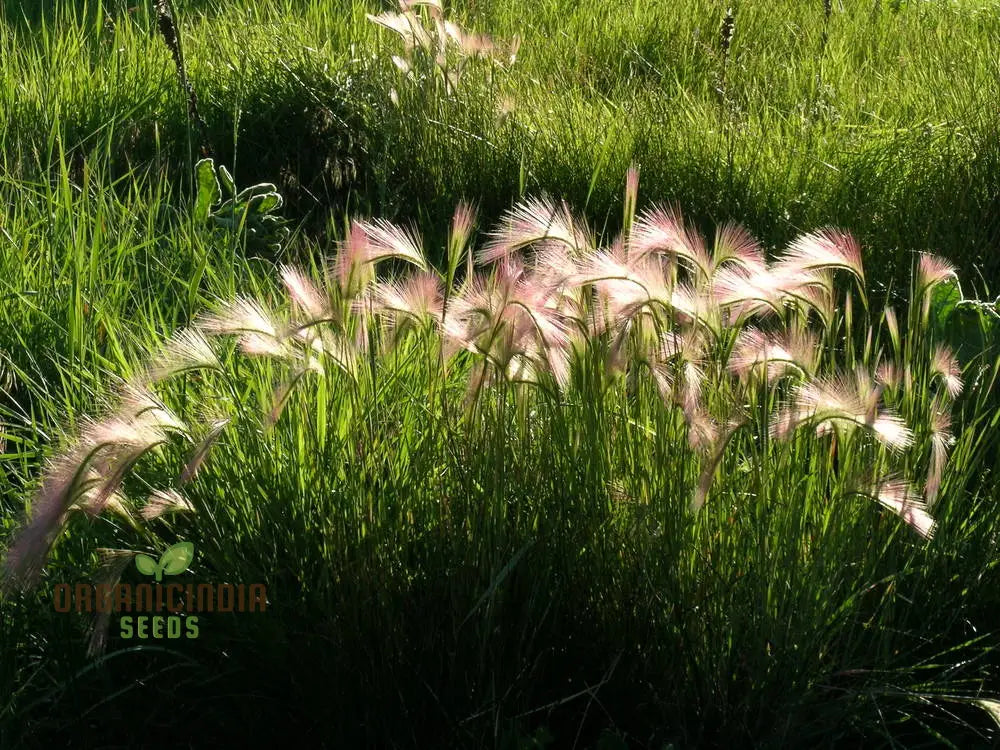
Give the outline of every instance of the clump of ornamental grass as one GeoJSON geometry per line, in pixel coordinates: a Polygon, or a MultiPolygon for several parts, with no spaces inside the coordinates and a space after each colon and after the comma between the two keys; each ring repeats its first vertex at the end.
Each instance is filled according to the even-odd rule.
{"type": "MultiPolygon", "coordinates": [[[[267,554],[288,554],[281,568],[315,572],[317,555],[327,563],[311,584],[325,593],[343,588],[362,557],[368,581],[387,580],[385,561],[403,549],[427,550],[469,538],[479,563],[504,572],[489,585],[492,592],[539,538],[547,539],[548,564],[572,571],[610,544],[602,569],[614,580],[641,549],[673,561],[655,573],[678,602],[702,602],[692,610],[654,612],[664,669],[695,669],[690,683],[725,704],[732,675],[740,646],[773,619],[804,644],[790,696],[812,688],[811,675],[846,671],[828,661],[840,646],[832,634],[855,627],[856,614],[894,624],[888,602],[868,610],[889,549],[909,563],[933,551],[942,499],[960,493],[971,454],[967,440],[957,469],[951,463],[957,428],[956,405],[965,391],[963,366],[928,326],[934,289],[955,274],[945,261],[925,254],[918,261],[907,316],[871,311],[860,247],[849,233],[830,227],[804,234],[773,254],[732,222],[705,238],[673,205],[638,206],[639,170],[627,174],[623,232],[605,243],[563,202],[544,196],[518,202],[476,246],[474,209],[462,203],[452,219],[442,270],[430,266],[418,231],[380,219],[351,221],[333,256],[313,269],[281,265],[279,295],[245,293],[220,303],[166,341],[125,388],[109,416],[91,423],[52,460],[7,551],[4,574],[7,585],[31,586],[79,507],[91,518],[113,510],[127,518],[100,580],[114,580],[140,548],[156,547],[164,521],[179,513],[228,553],[261,537],[282,539],[267,554]],[[200,524],[199,515],[222,494],[264,487],[284,471],[299,493],[316,484],[316,496],[279,510],[244,497],[200,524]],[[747,619],[731,653],[700,629],[705,621],[747,619]],[[189,444],[158,459],[158,482],[138,482],[143,457],[179,438],[189,444]],[[774,611],[762,620],[738,602],[767,596],[774,611]],[[527,535],[512,560],[494,560],[495,551],[527,535]],[[193,418],[180,420],[166,404],[180,398],[193,418]],[[680,636],[695,640],[683,655],[668,650],[680,636]],[[311,548],[294,536],[320,534],[311,548]]],[[[437,576],[452,563],[431,556],[423,575],[437,576]]],[[[762,661],[751,686],[778,679],[762,661]]],[[[104,647],[106,620],[94,628],[92,651],[104,647]]],[[[459,632],[480,604],[451,624],[459,632]]]]}
{"type": "MultiPolygon", "coordinates": [[[[193,430],[170,412],[152,391],[155,385],[197,370],[223,370],[212,339],[234,337],[240,355],[282,362],[288,373],[276,386],[264,423],[274,425],[295,388],[334,369],[356,388],[367,361],[371,378],[382,358],[414,336],[430,341],[444,372],[459,356],[467,359],[467,420],[497,386],[528,402],[539,396],[559,400],[580,389],[583,372],[597,360],[605,382],[647,380],[685,426],[691,463],[701,467],[689,504],[694,513],[711,501],[713,480],[735,435],[744,431],[760,441],[810,440],[833,456],[838,490],[866,496],[890,510],[924,539],[936,528],[931,513],[947,468],[952,403],[962,390],[961,368],[950,348],[925,336],[930,291],[954,271],[942,260],[924,254],[918,265],[905,346],[893,310],[886,310],[876,325],[868,308],[860,248],[843,230],[823,229],[800,236],[772,260],[743,228],[728,223],[708,242],[671,206],[653,206],[635,214],[638,171],[631,171],[627,186],[625,231],[606,246],[599,246],[588,227],[563,203],[546,198],[526,199],[511,209],[477,252],[471,245],[474,214],[465,204],[455,214],[444,274],[429,268],[418,233],[383,220],[354,220],[320,281],[291,265],[280,268],[289,303],[282,311],[248,295],[234,298],[175,335],[151,358],[145,375],[124,387],[121,406],[104,420],[90,422],[73,445],[54,457],[31,506],[30,518],[7,551],[7,581],[34,582],[74,507],[94,516],[114,506],[124,478],[140,458],[178,433],[194,443],[193,430]],[[414,273],[378,281],[375,266],[392,258],[417,268],[414,273]],[[856,294],[864,314],[860,333],[851,327],[856,294]]],[[[230,418],[207,419],[190,459],[177,478],[190,483],[230,418]]],[[[185,502],[164,489],[138,516],[149,520],[185,502]]]]}

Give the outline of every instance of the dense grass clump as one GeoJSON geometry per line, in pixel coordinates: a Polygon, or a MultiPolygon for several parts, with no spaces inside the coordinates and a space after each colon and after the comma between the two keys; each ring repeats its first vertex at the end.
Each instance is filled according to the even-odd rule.
{"type": "MultiPolygon", "coordinates": [[[[103,582],[135,579],[132,558],[190,538],[200,552],[191,572],[203,581],[268,581],[268,613],[202,616],[204,637],[180,648],[165,669],[197,664],[173,702],[208,700],[216,668],[243,690],[217,713],[257,735],[293,708],[304,731],[336,743],[493,745],[545,731],[562,743],[617,737],[634,746],[752,743],[779,746],[875,737],[988,736],[995,639],[988,624],[995,570],[989,503],[996,501],[989,476],[997,415],[989,396],[999,364],[979,358],[963,366],[932,325],[955,275],[946,261],[924,254],[916,265],[907,315],[869,310],[860,248],[850,235],[830,228],[800,236],[773,262],[744,228],[726,224],[709,244],[670,207],[652,206],[635,215],[638,173],[629,177],[623,233],[605,246],[563,203],[532,199],[516,205],[477,251],[473,245],[474,212],[464,204],[454,213],[440,273],[429,266],[417,233],[384,220],[352,222],[335,257],[308,270],[283,264],[284,305],[273,288],[247,289],[171,336],[134,367],[104,413],[68,434],[38,482],[28,515],[7,549],[6,581],[20,589],[36,585],[48,556],[76,568],[101,546],[103,582]],[[415,265],[416,272],[378,279],[374,266],[388,262],[415,265]]],[[[90,653],[126,654],[111,617],[91,624],[90,653]]],[[[162,654],[138,652],[127,665],[107,665],[114,680],[161,664],[162,654]]],[[[42,705],[66,710],[57,695],[42,705]]]]}

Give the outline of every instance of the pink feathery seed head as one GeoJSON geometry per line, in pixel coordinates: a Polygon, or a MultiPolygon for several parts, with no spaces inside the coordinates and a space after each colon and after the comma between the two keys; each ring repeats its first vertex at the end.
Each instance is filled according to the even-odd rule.
{"type": "Polygon", "coordinates": [[[26,589],[36,583],[52,545],[66,522],[70,508],[74,503],[87,473],[86,463],[90,456],[92,446],[82,441],[72,447],[48,460],[40,485],[31,503],[28,520],[16,534],[7,550],[5,558],[4,588],[26,589]]]}
{"type": "MultiPolygon", "coordinates": [[[[98,484],[88,488],[86,495],[86,505],[88,512],[92,515],[99,515],[118,495],[122,484],[128,473],[142,457],[146,453],[155,446],[165,441],[165,436],[161,436],[160,440],[152,441],[144,445],[134,446],[124,446],[112,451],[108,460],[99,473],[98,484]]],[[[124,512],[130,516],[131,512],[124,512]]]]}
{"type": "Polygon", "coordinates": [[[519,50],[522,42],[522,38],[519,34],[515,34],[511,39],[508,48],[508,65],[513,65],[516,61],[519,50]]]}
{"type": "Polygon", "coordinates": [[[629,167],[626,173],[625,191],[626,201],[630,206],[635,206],[637,202],[638,191],[639,187],[640,169],[639,164],[632,163],[629,167]]]}
{"type": "Polygon", "coordinates": [[[920,253],[917,268],[918,294],[930,287],[949,278],[957,278],[956,269],[952,264],[942,257],[929,253],[920,253]]]}
{"type": "Polygon", "coordinates": [[[128,381],[124,381],[116,390],[120,400],[115,412],[120,418],[138,425],[154,425],[161,428],[177,432],[186,432],[187,428],[186,424],[175,415],[156,394],[143,385],[128,381]]]}
{"type": "Polygon", "coordinates": [[[659,289],[648,287],[652,293],[651,298],[670,307],[677,323],[683,326],[694,325],[702,326],[710,330],[718,330],[721,315],[713,296],[685,282],[677,283],[670,291],[663,287],[659,289]]]}
{"type": "Polygon", "coordinates": [[[462,45],[465,35],[460,26],[451,21],[445,21],[443,26],[446,36],[450,38],[454,43],[460,46],[462,45]]]}
{"type": "Polygon", "coordinates": [[[877,412],[880,391],[867,374],[859,371],[850,376],[842,375],[819,379],[797,387],[795,391],[796,405],[801,414],[827,416],[833,420],[868,427],[877,439],[892,450],[900,450],[913,445],[913,435],[902,419],[888,411],[877,412]]]}
{"type": "Polygon", "coordinates": [[[626,294],[631,302],[637,296],[644,296],[642,283],[633,269],[624,259],[616,255],[613,248],[609,250],[600,250],[590,253],[580,262],[575,274],[569,279],[569,283],[578,286],[587,286],[594,285],[602,296],[614,303],[621,294],[626,294]]]}
{"type": "Polygon", "coordinates": [[[778,313],[782,308],[782,292],[784,285],[783,279],[767,268],[751,270],[731,268],[721,268],[714,275],[712,283],[712,293],[715,304],[721,307],[736,307],[741,313],[740,317],[753,314],[778,313]]]}
{"type": "Polygon", "coordinates": [[[804,416],[794,404],[782,407],[776,412],[769,425],[769,434],[771,438],[778,440],[785,440],[789,439],[796,429],[799,427],[804,416]]]}
{"type": "Polygon", "coordinates": [[[453,36],[463,54],[470,57],[479,56],[485,57],[493,54],[497,48],[492,38],[488,35],[463,30],[455,27],[458,33],[457,38],[453,36]]]}
{"type": "Polygon", "coordinates": [[[687,361],[682,365],[682,376],[680,398],[682,409],[687,413],[693,413],[698,410],[701,399],[703,383],[705,379],[705,373],[695,362],[687,361]]]}
{"type": "Polygon", "coordinates": [[[432,46],[431,40],[424,28],[409,11],[402,13],[395,13],[387,12],[376,15],[366,14],[368,20],[399,35],[408,49],[417,46],[428,48],[432,46]]]}
{"type": "Polygon", "coordinates": [[[765,334],[757,328],[750,327],[741,331],[733,347],[727,367],[732,372],[744,377],[766,364],[766,380],[770,382],[783,374],[788,366],[795,364],[794,357],[776,337],[765,334]]]}
{"type": "Polygon", "coordinates": [[[626,231],[630,231],[637,207],[639,183],[639,166],[633,162],[629,167],[626,173],[624,199],[624,218],[626,231]]]}
{"type": "Polygon", "coordinates": [[[131,511],[127,508],[123,497],[117,490],[117,485],[114,481],[118,474],[122,474],[121,469],[122,456],[117,456],[115,462],[110,463],[99,471],[92,469],[87,471],[79,493],[71,507],[82,511],[92,518],[100,515],[106,508],[126,518],[132,517],[131,511]]]}
{"type": "Polygon", "coordinates": [[[900,333],[897,316],[893,307],[889,306],[884,309],[884,319],[890,338],[893,343],[894,348],[898,350],[900,339],[900,333]]]}
{"type": "Polygon", "coordinates": [[[169,513],[182,512],[193,512],[194,508],[188,500],[175,489],[155,490],[148,498],[146,503],[140,511],[140,515],[144,520],[149,521],[169,513]]]}
{"type": "Polygon", "coordinates": [[[951,425],[951,416],[948,411],[940,408],[935,408],[931,415],[931,455],[925,489],[925,498],[929,507],[935,503],[942,481],[947,460],[948,447],[953,444],[954,438],[950,431],[951,425]]]}
{"type": "Polygon", "coordinates": [[[451,229],[451,243],[460,251],[464,249],[471,238],[476,222],[477,212],[473,205],[466,201],[460,201],[457,205],[452,218],[451,229]]]}
{"type": "Polygon", "coordinates": [[[705,246],[703,238],[694,230],[685,228],[681,214],[678,208],[658,206],[643,212],[638,217],[629,240],[628,251],[630,259],[637,260],[651,254],[664,255],[682,260],[693,272],[706,276],[712,276],[712,263],[705,246]]]}
{"type": "Polygon", "coordinates": [[[346,237],[338,243],[337,252],[333,267],[333,274],[342,292],[347,296],[354,296],[364,284],[371,272],[366,266],[370,257],[369,240],[364,224],[357,220],[352,220],[346,237]]]}
{"type": "Polygon", "coordinates": [[[882,362],[877,366],[875,377],[877,382],[883,385],[890,390],[895,390],[899,385],[901,381],[901,374],[897,365],[891,362],[882,362]]]}
{"type": "Polygon", "coordinates": [[[688,426],[688,444],[693,450],[708,451],[719,442],[719,428],[711,416],[698,408],[688,411],[684,411],[685,420],[688,426]]]}
{"type": "Polygon", "coordinates": [[[706,446],[706,454],[691,504],[692,510],[697,511],[703,507],[716,472],[722,461],[726,447],[736,430],[744,424],[746,420],[730,421],[717,436],[711,445],[706,446]]]}
{"type": "Polygon", "coordinates": [[[794,392],[796,403],[802,410],[813,412],[835,412],[846,415],[863,415],[866,411],[864,401],[858,397],[856,385],[852,378],[842,375],[819,378],[797,386],[794,392]]]}
{"type": "Polygon", "coordinates": [[[210,422],[208,429],[194,449],[184,466],[178,479],[178,483],[182,485],[187,483],[194,479],[205,463],[211,450],[219,439],[230,422],[229,418],[216,418],[210,422]]]}
{"type": "Polygon", "coordinates": [[[286,341],[264,334],[250,332],[243,335],[240,339],[240,348],[243,353],[250,356],[266,356],[284,359],[290,357],[292,352],[286,341]]]}
{"type": "Polygon", "coordinates": [[[420,321],[440,321],[443,297],[441,283],[437,275],[431,272],[421,272],[407,276],[405,279],[382,282],[375,286],[375,303],[378,309],[392,313],[405,315],[420,321]]]}
{"type": "Polygon", "coordinates": [[[367,331],[363,326],[359,326],[359,330],[354,337],[328,329],[321,330],[318,336],[310,339],[308,347],[297,360],[299,367],[305,372],[314,372],[320,374],[326,372],[322,362],[332,363],[339,370],[353,379],[357,376],[358,361],[361,352],[366,344],[367,331]]]}
{"type": "Polygon", "coordinates": [[[930,423],[933,439],[940,439],[946,444],[952,441],[953,438],[950,432],[952,424],[952,417],[950,411],[939,403],[937,403],[935,408],[931,411],[930,423]]]}
{"type": "Polygon", "coordinates": [[[321,320],[329,317],[329,301],[326,295],[300,270],[291,266],[282,264],[280,268],[282,280],[293,302],[307,315],[309,320],[321,320]]]}
{"type": "Polygon", "coordinates": [[[411,63],[406,59],[397,55],[392,55],[390,58],[395,66],[405,75],[409,75],[411,73],[412,69],[411,63]]]}
{"type": "Polygon", "coordinates": [[[865,367],[858,365],[854,371],[854,382],[857,394],[865,408],[866,421],[870,422],[874,419],[884,391],[884,386],[876,382],[871,374],[865,367]]]}
{"type": "Polygon", "coordinates": [[[703,451],[711,450],[712,446],[717,444],[719,440],[719,428],[712,416],[697,406],[691,409],[683,410],[684,421],[688,429],[688,444],[692,450],[703,451]]]}
{"type": "Polygon", "coordinates": [[[571,369],[570,365],[571,359],[570,351],[568,346],[551,346],[543,349],[546,364],[558,387],[563,390],[569,385],[570,379],[571,369]]]}
{"type": "Polygon", "coordinates": [[[149,383],[154,383],[191,370],[200,369],[221,369],[221,364],[203,333],[198,328],[186,328],[176,333],[168,340],[160,353],[151,362],[147,368],[145,380],[149,383]]]}
{"type": "Polygon", "coordinates": [[[816,284],[805,284],[785,293],[784,300],[786,306],[793,306],[796,311],[800,310],[798,302],[805,306],[804,312],[806,320],[810,311],[816,312],[824,329],[828,329],[833,319],[836,309],[833,292],[821,283],[816,284]]]}
{"type": "Polygon", "coordinates": [[[546,243],[539,247],[532,276],[539,285],[550,290],[554,296],[569,302],[577,303],[582,300],[581,292],[579,285],[575,283],[580,271],[579,260],[561,243],[546,243]]]}
{"type": "Polygon", "coordinates": [[[961,393],[963,386],[961,376],[962,372],[960,364],[952,351],[948,346],[939,344],[935,346],[931,361],[931,371],[940,377],[949,396],[955,398],[961,393]]]}
{"type": "Polygon", "coordinates": [[[743,226],[731,221],[716,230],[714,249],[712,256],[714,270],[718,269],[725,263],[732,263],[742,267],[750,273],[766,271],[766,264],[762,246],[743,226]]]}
{"type": "Polygon", "coordinates": [[[200,328],[207,333],[217,335],[226,335],[247,332],[254,332],[277,338],[279,334],[278,327],[273,318],[272,314],[257,300],[244,296],[239,296],[235,300],[225,303],[219,311],[203,316],[200,322],[200,328]]]}
{"type": "Polygon", "coordinates": [[[847,233],[829,227],[797,237],[785,252],[783,262],[803,270],[844,269],[855,275],[861,282],[865,281],[860,248],[854,237],[847,233]]]}
{"type": "Polygon", "coordinates": [[[578,253],[585,251],[593,245],[584,224],[574,218],[565,202],[560,201],[558,205],[547,198],[527,198],[518,203],[504,215],[499,228],[490,234],[490,238],[480,252],[478,259],[480,263],[491,263],[544,240],[559,241],[578,253]]]}
{"type": "Polygon", "coordinates": [[[384,219],[375,220],[358,222],[367,236],[367,256],[364,261],[373,264],[388,258],[395,258],[409,262],[425,272],[429,268],[423,254],[422,240],[414,227],[401,227],[384,219]]]}
{"type": "MultiPolygon", "coordinates": [[[[661,398],[666,402],[671,402],[674,396],[676,384],[673,369],[668,363],[660,362],[654,362],[650,370],[653,379],[661,398]]],[[[624,354],[619,347],[614,353],[619,356],[620,362],[615,362],[614,372],[624,372],[625,359],[624,354]]]]}
{"type": "Polygon", "coordinates": [[[927,511],[926,506],[907,481],[896,479],[887,479],[878,485],[874,493],[877,501],[894,512],[906,523],[919,533],[924,539],[933,536],[937,524],[927,511]]]}
{"type": "Polygon", "coordinates": [[[875,417],[871,424],[871,428],[879,440],[888,447],[894,450],[901,450],[913,445],[914,437],[912,432],[901,418],[892,414],[884,412],[875,417]]]}
{"type": "Polygon", "coordinates": [[[28,590],[37,584],[52,546],[67,519],[67,514],[63,512],[50,518],[39,514],[15,536],[5,553],[2,587],[6,591],[28,590]]]}
{"type": "MultiPolygon", "coordinates": [[[[113,417],[103,421],[90,423],[83,431],[81,437],[81,444],[90,447],[91,456],[102,450],[115,450],[122,447],[134,448],[152,442],[152,437],[149,430],[144,430],[129,420],[113,417]]],[[[162,437],[162,432],[156,431],[156,437],[162,437]]]]}
{"type": "Polygon", "coordinates": [[[496,285],[508,289],[513,289],[520,280],[524,277],[527,272],[527,267],[523,259],[515,256],[510,256],[501,259],[496,263],[493,269],[492,279],[496,285]]]}

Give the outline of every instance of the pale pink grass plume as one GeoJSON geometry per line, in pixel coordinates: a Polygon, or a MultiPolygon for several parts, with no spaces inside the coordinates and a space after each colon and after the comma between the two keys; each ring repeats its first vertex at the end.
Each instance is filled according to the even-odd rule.
{"type": "Polygon", "coordinates": [[[442,316],[443,293],[440,280],[435,273],[422,272],[408,276],[402,279],[382,282],[375,285],[374,301],[375,309],[397,316],[405,316],[422,323],[426,322],[439,323],[442,316]]]}
{"type": "Polygon", "coordinates": [[[931,421],[931,453],[925,489],[925,499],[928,507],[933,506],[937,499],[946,466],[948,449],[954,443],[954,437],[950,431],[951,425],[951,417],[948,411],[938,406],[932,410],[931,421]]]}
{"type": "Polygon", "coordinates": [[[202,330],[213,335],[240,335],[240,346],[245,354],[282,357],[288,356],[288,350],[283,340],[285,331],[283,327],[276,321],[272,312],[264,307],[258,300],[245,296],[239,296],[234,300],[227,302],[216,312],[201,316],[199,323],[202,330]]]}
{"type": "Polygon", "coordinates": [[[764,333],[758,329],[751,327],[741,331],[734,346],[727,367],[741,377],[746,377],[754,372],[758,372],[766,365],[765,378],[767,382],[772,382],[788,373],[811,374],[816,369],[818,352],[818,342],[814,336],[808,332],[764,333]]]}
{"type": "Polygon", "coordinates": [[[695,231],[684,226],[682,216],[678,208],[658,206],[643,212],[637,218],[627,246],[629,259],[639,259],[652,254],[678,258],[692,271],[705,277],[711,277],[713,269],[712,261],[707,252],[703,238],[695,231]]]}
{"type": "Polygon", "coordinates": [[[208,428],[197,444],[183,467],[177,482],[182,485],[192,481],[197,475],[207,460],[208,456],[230,422],[228,418],[219,417],[210,421],[208,428]]]}
{"type": "Polygon", "coordinates": [[[300,270],[292,266],[282,265],[280,269],[282,280],[293,302],[307,317],[308,322],[326,319],[330,317],[328,296],[322,291],[300,270]]]}
{"type": "Polygon", "coordinates": [[[752,273],[766,270],[766,265],[763,250],[759,242],[741,225],[732,222],[728,222],[716,231],[715,240],[712,256],[713,272],[717,271],[723,264],[732,263],[752,273]]]}
{"type": "Polygon", "coordinates": [[[936,522],[929,514],[926,506],[908,483],[899,479],[888,479],[880,484],[876,490],[875,496],[879,503],[890,509],[912,528],[924,538],[932,537],[936,528],[936,522]]]}
{"type": "Polygon", "coordinates": [[[176,333],[167,341],[160,354],[153,359],[147,369],[146,380],[151,383],[157,382],[191,370],[204,369],[221,369],[221,365],[215,353],[202,332],[195,328],[187,328],[176,333]]]}
{"type": "MultiPolygon", "coordinates": [[[[473,236],[473,232],[476,222],[477,212],[473,205],[462,200],[456,207],[451,223],[448,241],[449,261],[456,271],[462,254],[467,254],[468,264],[472,264],[472,254],[468,252],[468,247],[473,236]]],[[[466,271],[467,275],[471,275],[472,268],[467,266],[466,271]]]]}
{"type": "Polygon", "coordinates": [[[504,215],[499,228],[491,233],[489,239],[479,254],[479,263],[489,263],[505,258],[522,249],[543,242],[559,242],[581,254],[593,245],[584,224],[575,219],[564,201],[557,204],[546,198],[527,198],[517,204],[504,215]]]}
{"type": "Polygon", "coordinates": [[[375,220],[358,222],[367,239],[366,250],[364,259],[368,264],[390,258],[394,258],[406,261],[425,271],[429,268],[423,254],[422,239],[413,227],[402,227],[384,219],[373,219],[375,220]]]}
{"type": "Polygon", "coordinates": [[[149,521],[171,513],[184,512],[193,513],[194,509],[189,500],[174,489],[155,490],[148,498],[146,503],[140,511],[140,515],[144,520],[149,521]]]}
{"type": "Polygon", "coordinates": [[[955,267],[945,259],[930,253],[921,253],[918,260],[917,270],[918,288],[918,295],[930,287],[950,278],[957,278],[955,267]]]}
{"type": "Polygon", "coordinates": [[[853,274],[863,283],[864,277],[860,247],[851,234],[831,228],[827,228],[796,237],[784,253],[783,262],[803,270],[843,269],[853,274]]]}
{"type": "Polygon", "coordinates": [[[780,438],[787,437],[791,431],[806,423],[817,423],[817,434],[828,434],[838,423],[845,427],[864,426],[883,444],[893,450],[901,450],[913,444],[913,435],[902,419],[887,410],[878,411],[879,390],[869,378],[859,375],[841,376],[819,378],[796,387],[792,404],[779,411],[771,427],[772,435],[780,438]]]}
{"type": "Polygon", "coordinates": [[[949,396],[954,399],[961,393],[963,386],[961,377],[962,369],[957,359],[951,349],[945,345],[935,345],[931,360],[931,369],[934,374],[940,377],[949,396]]]}

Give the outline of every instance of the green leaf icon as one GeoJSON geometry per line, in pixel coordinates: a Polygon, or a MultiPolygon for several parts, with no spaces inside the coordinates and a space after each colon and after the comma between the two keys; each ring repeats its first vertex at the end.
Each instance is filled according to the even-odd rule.
{"type": "Polygon", "coordinates": [[[159,567],[156,561],[148,555],[142,554],[138,554],[135,559],[135,563],[138,570],[145,575],[155,575],[158,573],[159,567]]]}
{"type": "Polygon", "coordinates": [[[164,552],[160,558],[159,566],[167,575],[174,575],[182,573],[186,570],[192,561],[194,556],[194,546],[192,542],[180,542],[170,547],[164,552]]]}

